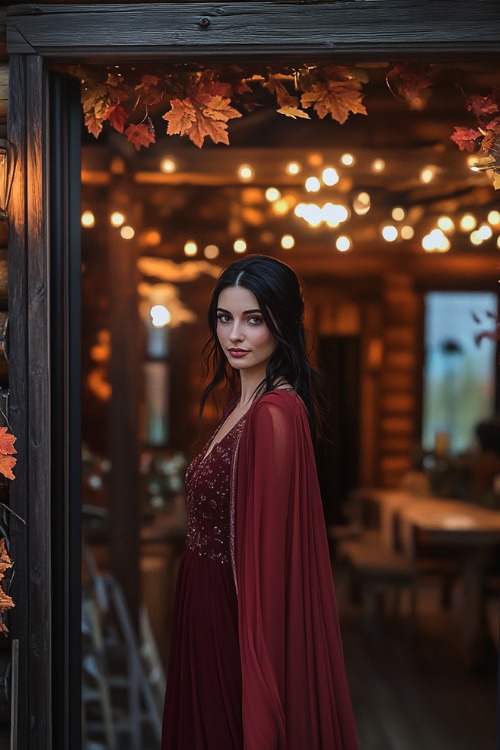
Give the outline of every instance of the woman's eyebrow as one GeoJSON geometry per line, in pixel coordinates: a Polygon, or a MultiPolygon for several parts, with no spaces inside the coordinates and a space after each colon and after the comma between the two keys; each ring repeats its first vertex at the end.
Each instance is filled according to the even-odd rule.
{"type": "MultiPolygon", "coordinates": [[[[255,309],[247,310],[241,314],[245,315],[253,313],[261,313],[260,307],[255,309]]],[[[221,312],[229,314],[231,314],[229,311],[223,308],[218,307],[216,312],[221,312]]]]}

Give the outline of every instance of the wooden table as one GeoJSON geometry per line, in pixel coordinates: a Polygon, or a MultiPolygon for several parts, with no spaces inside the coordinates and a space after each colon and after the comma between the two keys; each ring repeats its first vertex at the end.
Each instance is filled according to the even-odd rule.
{"type": "Polygon", "coordinates": [[[487,624],[484,590],[485,568],[494,546],[500,543],[500,512],[479,507],[460,500],[425,496],[417,496],[401,490],[358,489],[355,497],[376,503],[379,507],[381,536],[389,546],[399,542],[408,557],[417,563],[421,543],[454,550],[461,563],[464,583],[463,622],[463,636],[470,664],[475,667],[487,667],[489,663],[494,664],[494,648],[487,624]]]}

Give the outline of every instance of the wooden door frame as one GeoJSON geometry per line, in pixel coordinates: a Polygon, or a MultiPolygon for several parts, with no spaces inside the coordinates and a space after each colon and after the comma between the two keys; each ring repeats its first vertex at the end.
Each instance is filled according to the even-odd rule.
{"type": "MultiPolygon", "coordinates": [[[[10,417],[18,442],[17,478],[12,487],[12,508],[27,521],[26,529],[13,521],[12,548],[17,570],[14,591],[16,607],[11,634],[21,642],[19,746],[39,750],[50,750],[56,737],[67,736],[74,718],[66,701],[58,701],[53,691],[54,633],[60,632],[61,611],[52,607],[57,580],[55,560],[67,565],[65,551],[78,522],[54,524],[58,512],[69,513],[71,480],[78,481],[60,437],[74,430],[67,393],[54,391],[54,351],[59,351],[57,367],[64,368],[69,349],[54,317],[55,308],[76,316],[74,295],[63,303],[54,298],[54,256],[59,251],[63,265],[78,231],[77,198],[52,187],[64,184],[64,176],[51,159],[49,111],[54,94],[49,81],[48,64],[53,61],[122,61],[156,59],[214,61],[286,59],[348,61],[385,61],[406,59],[436,61],[500,59],[500,4],[495,0],[458,0],[444,4],[428,0],[341,0],[311,4],[264,2],[85,5],[15,5],[7,10],[7,48],[10,59],[10,91],[8,136],[19,154],[10,209],[9,260],[10,353],[10,417]],[[64,467],[61,505],[54,502],[54,475],[64,467]],[[65,205],[56,211],[57,193],[65,205]],[[58,722],[64,727],[62,733],[53,729],[58,722]],[[57,251],[56,236],[64,238],[57,251]]],[[[67,371],[62,382],[69,385],[67,371]]]]}

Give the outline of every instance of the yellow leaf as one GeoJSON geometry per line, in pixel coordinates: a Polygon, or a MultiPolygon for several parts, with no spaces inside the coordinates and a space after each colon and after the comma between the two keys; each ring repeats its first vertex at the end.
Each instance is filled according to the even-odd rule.
{"type": "Polygon", "coordinates": [[[277,110],[278,114],[279,113],[295,119],[297,118],[310,119],[310,115],[303,110],[296,107],[288,106],[284,106],[277,110]]]}
{"type": "Polygon", "coordinates": [[[167,133],[170,135],[176,134],[185,135],[189,133],[189,131],[196,119],[196,111],[191,101],[187,99],[182,100],[174,99],[170,102],[172,107],[170,111],[163,115],[163,119],[168,121],[167,133]]]}

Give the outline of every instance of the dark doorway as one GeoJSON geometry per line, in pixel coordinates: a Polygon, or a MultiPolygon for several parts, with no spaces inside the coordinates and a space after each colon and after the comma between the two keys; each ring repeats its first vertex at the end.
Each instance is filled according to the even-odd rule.
{"type": "Polygon", "coordinates": [[[320,367],[324,372],[330,405],[330,411],[327,421],[327,433],[319,461],[325,512],[327,523],[337,523],[343,520],[341,506],[348,496],[350,490],[359,484],[359,457],[360,423],[359,412],[360,390],[360,340],[358,336],[346,336],[330,335],[318,339],[318,356],[320,367]]]}

